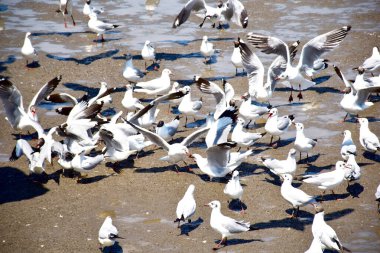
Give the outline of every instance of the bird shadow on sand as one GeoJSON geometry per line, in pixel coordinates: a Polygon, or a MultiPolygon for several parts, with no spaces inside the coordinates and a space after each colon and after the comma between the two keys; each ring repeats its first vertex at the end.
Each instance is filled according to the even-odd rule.
{"type": "MultiPolygon", "coordinates": [[[[174,165],[170,165],[168,166],[157,167],[143,168],[137,168],[133,171],[136,173],[160,173],[164,172],[169,171],[177,172],[176,168],[175,167],[174,165]]],[[[192,170],[193,168],[194,169],[190,164],[187,168],[187,166],[182,166],[177,168],[178,170],[178,172],[177,174],[183,173],[187,173],[194,174],[194,172],[192,170]],[[189,168],[190,167],[191,169],[190,172],[188,168],[189,168]]]]}
{"type": "Polygon", "coordinates": [[[297,161],[299,162],[296,163],[301,164],[309,164],[314,162],[319,158],[321,154],[315,154],[317,155],[309,156],[308,159],[305,155],[303,159],[297,161]]]}
{"type": "MultiPolygon", "coordinates": [[[[158,41],[158,43],[170,43],[177,44],[183,46],[187,46],[192,43],[196,42],[200,42],[203,40],[201,39],[194,39],[192,40],[166,40],[158,41]]],[[[210,38],[207,40],[212,41],[232,41],[235,39],[231,37],[227,37],[225,38],[210,38]]]]}
{"type": "MultiPolygon", "coordinates": [[[[290,228],[299,231],[304,231],[306,226],[312,224],[313,220],[313,214],[306,211],[300,210],[298,214],[299,218],[297,219],[288,217],[278,220],[268,220],[270,221],[256,223],[252,225],[255,230],[263,229],[282,228],[290,228]]],[[[326,214],[324,219],[327,221],[336,220],[351,213],[355,210],[351,208],[348,208],[326,214]]],[[[292,209],[289,209],[285,211],[291,215],[292,209]]]]}
{"type": "Polygon", "coordinates": [[[2,61],[0,61],[0,72],[6,71],[7,69],[8,68],[4,65],[9,65],[15,62],[16,61],[16,57],[13,55],[9,55],[6,60],[2,61]]]}
{"type": "Polygon", "coordinates": [[[349,193],[337,193],[339,194],[335,193],[336,194],[331,193],[330,194],[326,194],[322,196],[321,196],[318,198],[323,200],[323,202],[328,201],[337,201],[342,200],[347,198],[352,195],[349,193]]]}
{"type": "Polygon", "coordinates": [[[86,177],[80,178],[77,182],[77,183],[82,184],[89,184],[98,182],[102,180],[111,176],[113,175],[98,175],[96,176],[90,177],[86,177]]]}
{"type": "MultiPolygon", "coordinates": [[[[90,99],[96,96],[98,93],[100,89],[101,88],[95,87],[89,87],[89,86],[76,83],[64,83],[63,85],[68,88],[75,91],[82,91],[88,94],[88,99],[90,99]]],[[[115,89],[114,93],[121,92],[125,92],[125,87],[119,87],[115,89]]]]}
{"type": "Polygon", "coordinates": [[[113,41],[121,40],[123,38],[104,38],[106,39],[101,40],[103,39],[96,39],[92,40],[92,42],[97,43],[102,43],[102,44],[113,41]]]}
{"type": "Polygon", "coordinates": [[[112,169],[115,173],[119,174],[124,170],[129,168],[133,168],[134,166],[134,160],[132,159],[127,159],[122,161],[121,161],[117,163],[108,162],[104,165],[107,167],[112,169]]]}
{"type": "Polygon", "coordinates": [[[199,227],[204,221],[201,217],[198,217],[198,219],[189,223],[188,222],[181,225],[180,228],[181,231],[180,235],[185,235],[189,236],[189,232],[190,233],[199,227]]]}
{"type": "Polygon", "coordinates": [[[81,59],[79,59],[72,57],[64,57],[50,54],[46,54],[46,55],[48,58],[60,61],[69,62],[71,61],[74,62],[79,65],[79,64],[84,65],[89,65],[95,61],[106,58],[109,58],[118,53],[120,51],[117,49],[113,50],[111,50],[95,55],[85,57],[81,59]]]}
{"type": "Polygon", "coordinates": [[[82,32],[34,32],[30,35],[34,37],[47,36],[59,35],[62,36],[69,37],[75,34],[94,34],[93,32],[89,31],[86,31],[82,32]]]}
{"type": "MultiPolygon", "coordinates": [[[[380,118],[371,117],[367,117],[367,120],[370,122],[380,122],[380,118]]],[[[354,123],[359,123],[357,121],[354,123]]]]}
{"type": "MultiPolygon", "coordinates": [[[[264,242],[263,240],[259,239],[240,239],[235,238],[227,240],[227,245],[220,249],[224,249],[226,247],[236,245],[245,244],[255,242],[264,242]]],[[[217,244],[221,241],[219,240],[215,240],[213,241],[217,244]]]]}
{"type": "Polygon", "coordinates": [[[308,166],[305,171],[305,174],[315,174],[319,173],[324,170],[331,170],[331,169],[334,165],[318,166],[317,166],[313,164],[308,164],[308,166]]]}
{"type": "Polygon", "coordinates": [[[369,160],[375,161],[379,163],[380,161],[380,155],[376,153],[372,153],[367,151],[364,151],[363,154],[364,157],[369,160]]]}
{"type": "Polygon", "coordinates": [[[200,58],[204,58],[201,54],[200,52],[193,52],[191,53],[182,54],[172,53],[158,53],[156,54],[156,58],[160,60],[170,61],[174,61],[180,59],[189,59],[200,58]]]}
{"type": "Polygon", "coordinates": [[[32,62],[27,64],[26,66],[28,69],[32,69],[39,68],[41,66],[38,61],[32,61],[32,62]]]}
{"type": "Polygon", "coordinates": [[[237,199],[234,199],[228,202],[228,206],[229,210],[236,212],[241,212],[247,210],[247,205],[243,202],[242,202],[237,199]]]}
{"type": "Polygon", "coordinates": [[[0,199],[0,204],[24,200],[29,199],[40,196],[48,192],[50,190],[46,188],[41,184],[37,181],[33,181],[32,177],[27,175],[22,171],[17,168],[7,166],[0,169],[0,192],[1,190],[0,199]]]}
{"type": "Polygon", "coordinates": [[[265,168],[262,168],[264,167],[253,163],[243,162],[236,170],[240,171],[239,172],[239,175],[241,178],[253,175],[259,175],[265,173],[265,168]]]}
{"type": "Polygon", "coordinates": [[[347,192],[351,195],[352,198],[359,198],[359,195],[364,191],[364,187],[359,183],[355,182],[354,184],[348,184],[347,189],[346,187],[347,192]]]}
{"type": "Polygon", "coordinates": [[[116,241],[114,245],[110,247],[106,247],[102,250],[99,252],[106,253],[123,253],[123,250],[119,243],[119,242],[116,241]]]}

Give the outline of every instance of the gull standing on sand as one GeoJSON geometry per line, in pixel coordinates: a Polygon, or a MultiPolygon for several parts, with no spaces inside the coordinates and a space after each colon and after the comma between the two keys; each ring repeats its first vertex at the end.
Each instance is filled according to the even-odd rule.
{"type": "Polygon", "coordinates": [[[239,171],[235,170],[232,175],[232,177],[226,185],[224,189],[224,193],[234,200],[235,199],[239,200],[239,201],[241,205],[241,211],[243,212],[244,210],[243,205],[241,200],[243,193],[243,189],[240,183],[239,171]]]}
{"type": "Polygon", "coordinates": [[[204,58],[205,58],[204,61],[205,64],[211,61],[212,56],[214,55],[215,51],[213,43],[209,42],[207,36],[203,36],[202,42],[200,47],[200,51],[204,58]]]}
{"type": "Polygon", "coordinates": [[[185,115],[185,126],[186,128],[187,120],[187,116],[193,116],[195,122],[195,116],[205,117],[200,113],[200,109],[201,110],[203,104],[202,99],[193,101],[191,97],[191,87],[189,86],[185,86],[184,89],[188,91],[187,95],[184,96],[178,107],[178,111],[183,114],[185,115]]]}
{"type": "Polygon", "coordinates": [[[145,62],[145,70],[147,67],[146,61],[153,61],[153,65],[154,64],[156,59],[155,50],[150,41],[148,39],[144,44],[144,46],[142,50],[141,51],[141,55],[145,62]]]}
{"type": "Polygon", "coordinates": [[[176,133],[180,123],[180,120],[179,115],[177,115],[174,120],[171,121],[165,124],[164,121],[159,121],[156,127],[156,134],[157,134],[165,140],[168,141],[166,140],[172,139],[175,134],[176,133]]]}
{"type": "Polygon", "coordinates": [[[115,28],[119,27],[120,25],[113,24],[104,22],[100,20],[98,20],[97,15],[96,13],[92,13],[89,15],[90,19],[88,22],[88,26],[90,29],[92,31],[97,34],[96,40],[101,34],[101,41],[104,42],[105,42],[104,37],[104,33],[115,28]]]}
{"type": "Polygon", "coordinates": [[[126,58],[126,63],[123,72],[123,77],[130,83],[134,83],[134,84],[140,81],[145,75],[145,73],[144,73],[134,66],[132,60],[132,55],[130,54],[124,54],[124,55],[126,58]]]}
{"type": "Polygon", "coordinates": [[[314,67],[314,62],[320,58],[324,54],[331,51],[340,45],[343,40],[351,29],[351,26],[343,26],[343,27],[318,36],[314,38],[304,45],[301,54],[299,62],[296,67],[292,66],[291,61],[289,48],[285,42],[275,37],[267,36],[251,33],[247,34],[248,41],[257,48],[263,50],[261,51],[267,54],[275,54],[282,55],[287,62],[286,65],[286,70],[277,78],[283,80],[287,79],[296,85],[290,88],[300,90],[299,99],[302,99],[301,91],[316,85],[316,83],[307,79],[301,74],[305,71],[314,67]]]}
{"type": "Polygon", "coordinates": [[[243,100],[239,108],[239,114],[244,121],[244,124],[245,122],[247,128],[249,128],[249,126],[252,121],[254,122],[260,117],[269,112],[271,106],[268,106],[256,103],[252,104],[252,98],[247,91],[241,98],[243,100]]]}
{"type": "Polygon", "coordinates": [[[289,174],[294,175],[294,174],[296,170],[296,160],[295,156],[296,154],[296,150],[294,149],[290,149],[286,160],[279,160],[272,158],[261,157],[261,159],[265,167],[266,167],[273,173],[278,176],[281,176],[285,174],[289,174]]]}
{"type": "Polygon", "coordinates": [[[60,2],[59,9],[55,12],[59,13],[60,11],[63,15],[64,20],[64,24],[65,28],[67,28],[66,17],[69,16],[71,17],[73,25],[74,27],[76,24],[72,14],[72,4],[71,0],[60,0],[60,2]]]}
{"type": "Polygon", "coordinates": [[[227,237],[235,234],[252,230],[249,222],[239,221],[232,218],[226,216],[221,213],[221,203],[217,199],[207,204],[207,205],[212,208],[211,216],[210,221],[210,226],[216,231],[222,235],[222,239],[213,249],[215,250],[221,248],[221,245],[227,245],[227,237]]]}
{"type": "Polygon", "coordinates": [[[349,181],[347,182],[354,181],[360,179],[361,175],[361,169],[359,165],[357,163],[355,157],[355,156],[356,155],[348,153],[348,158],[346,163],[348,168],[346,169],[345,180],[349,181]]]}
{"type": "Polygon", "coordinates": [[[176,220],[173,222],[178,222],[178,228],[180,227],[180,223],[181,221],[185,222],[187,219],[190,224],[191,220],[190,217],[193,216],[196,210],[196,203],[194,197],[195,186],[192,183],[188,188],[184,196],[183,197],[179,202],[177,206],[176,213],[176,220]]]}
{"type": "Polygon", "coordinates": [[[255,133],[245,132],[243,129],[245,122],[243,119],[239,118],[237,120],[231,136],[231,141],[237,142],[236,143],[240,146],[244,146],[248,147],[253,145],[256,141],[263,137],[266,133],[255,133]]]}
{"type": "Polygon", "coordinates": [[[371,72],[371,73],[380,67],[380,57],[379,48],[377,47],[373,47],[372,53],[371,57],[367,58],[360,67],[356,68],[358,69],[362,69],[366,72],[371,72]]]}
{"type": "Polygon", "coordinates": [[[293,119],[294,121],[294,116],[292,115],[288,115],[280,117],[278,116],[278,112],[277,108],[274,108],[270,109],[268,118],[266,122],[265,127],[266,132],[270,134],[271,136],[271,140],[269,145],[272,145],[273,137],[274,136],[278,136],[278,140],[276,145],[279,145],[278,144],[281,139],[281,135],[287,132],[288,129],[292,123],[293,119]]]}
{"type": "Polygon", "coordinates": [[[239,47],[240,43],[240,37],[238,37],[237,41],[234,41],[234,47],[233,52],[230,59],[236,70],[236,74],[235,72],[236,76],[238,72],[238,68],[242,68],[244,73],[244,69],[243,67],[241,51],[239,47]]]}
{"type": "Polygon", "coordinates": [[[289,174],[283,174],[282,177],[284,181],[283,182],[281,186],[281,193],[282,197],[292,205],[293,209],[291,216],[293,218],[297,217],[298,216],[299,208],[301,205],[301,207],[309,204],[317,203],[314,197],[307,194],[303,191],[299,189],[292,186],[292,184],[293,176],[289,174]]]}
{"type": "Polygon", "coordinates": [[[343,252],[345,249],[347,252],[351,252],[351,251],[345,248],[340,241],[335,231],[325,222],[324,215],[325,215],[323,206],[321,204],[317,203],[314,206],[316,213],[313,220],[312,227],[312,233],[314,238],[319,238],[322,245],[323,245],[323,249],[335,250],[339,252],[343,252]]]}
{"type": "Polygon", "coordinates": [[[374,133],[370,131],[368,124],[368,120],[365,118],[358,118],[358,119],[360,126],[360,134],[359,139],[360,143],[365,150],[374,153],[379,150],[380,150],[380,143],[378,138],[374,133]]]}
{"type": "Polygon", "coordinates": [[[168,69],[164,69],[162,72],[160,77],[144,82],[140,82],[135,85],[135,92],[140,92],[136,89],[138,88],[143,90],[143,92],[147,91],[164,91],[162,90],[167,89],[169,90],[165,92],[169,91],[171,87],[171,83],[170,76],[175,75],[168,69]]]}
{"type": "Polygon", "coordinates": [[[107,216],[100,229],[98,235],[98,240],[101,246],[100,250],[101,248],[102,252],[105,246],[106,247],[113,246],[115,242],[115,239],[119,238],[122,239],[124,239],[118,236],[118,231],[116,227],[112,224],[112,218],[109,216],[107,216]]]}
{"type": "Polygon", "coordinates": [[[35,49],[32,45],[31,41],[29,37],[32,34],[29,32],[27,32],[25,36],[24,43],[21,49],[21,52],[24,57],[26,60],[26,66],[28,66],[28,60],[31,59],[32,59],[34,63],[34,61],[37,56],[38,55],[36,50],[35,49]]]}
{"type": "Polygon", "coordinates": [[[133,111],[140,110],[144,108],[144,106],[138,98],[133,97],[133,89],[131,85],[127,83],[126,87],[126,91],[124,97],[122,101],[122,106],[128,110],[126,111],[133,111]]]}
{"type": "Polygon", "coordinates": [[[356,146],[353,141],[351,135],[351,131],[349,130],[345,130],[343,133],[344,137],[343,141],[341,145],[341,150],[340,152],[343,159],[346,160],[348,159],[349,154],[356,154],[356,150],[357,150],[356,146]]]}
{"type": "Polygon", "coordinates": [[[317,143],[317,139],[312,139],[305,136],[304,131],[304,125],[301,123],[295,123],[296,129],[297,130],[296,134],[296,138],[294,143],[295,149],[299,151],[300,153],[300,161],[301,159],[301,154],[302,152],[306,152],[307,154],[307,161],[308,159],[308,152],[312,149],[314,148],[317,143]]]}

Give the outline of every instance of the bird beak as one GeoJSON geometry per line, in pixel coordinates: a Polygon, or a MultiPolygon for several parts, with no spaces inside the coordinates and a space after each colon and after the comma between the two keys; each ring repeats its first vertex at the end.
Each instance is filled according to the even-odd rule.
{"type": "Polygon", "coordinates": [[[272,113],[269,113],[268,117],[269,119],[272,115],[272,113]]]}
{"type": "Polygon", "coordinates": [[[190,153],[187,154],[189,158],[194,158],[194,156],[190,153]]]}
{"type": "Polygon", "coordinates": [[[209,204],[204,204],[204,206],[209,206],[209,204]]]}

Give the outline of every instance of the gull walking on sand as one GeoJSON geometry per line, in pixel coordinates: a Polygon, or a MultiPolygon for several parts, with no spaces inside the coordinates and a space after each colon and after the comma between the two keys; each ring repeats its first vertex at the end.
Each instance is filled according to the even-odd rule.
{"type": "Polygon", "coordinates": [[[153,65],[155,63],[156,57],[155,50],[150,41],[148,39],[144,44],[144,46],[142,50],[141,51],[141,55],[145,62],[145,70],[147,67],[146,61],[153,61],[153,65]]]}
{"type": "Polygon", "coordinates": [[[111,30],[120,26],[120,25],[113,24],[104,22],[100,20],[98,20],[97,15],[96,13],[92,13],[89,15],[90,19],[88,22],[88,26],[90,30],[97,34],[97,39],[101,34],[101,41],[104,42],[105,42],[104,35],[107,31],[111,30]]]}
{"type": "Polygon", "coordinates": [[[191,220],[190,217],[193,216],[196,210],[196,203],[194,197],[195,186],[192,183],[188,188],[185,194],[181,200],[178,203],[176,211],[176,220],[173,222],[178,222],[178,228],[180,227],[180,223],[181,221],[185,222],[187,220],[190,224],[191,220]]]}
{"type": "Polygon", "coordinates": [[[307,154],[307,162],[308,160],[308,152],[312,149],[314,148],[317,143],[317,139],[312,139],[305,136],[304,131],[304,125],[301,123],[295,123],[296,129],[297,130],[296,134],[296,138],[294,143],[295,149],[299,151],[300,153],[300,161],[301,159],[301,154],[302,152],[306,152],[307,154]]]}
{"type": "Polygon", "coordinates": [[[126,59],[126,63],[123,72],[123,77],[130,83],[136,84],[138,82],[145,76],[145,73],[144,73],[134,66],[132,60],[132,55],[130,54],[124,54],[124,55],[126,59]]]}
{"type": "Polygon", "coordinates": [[[287,132],[288,129],[292,123],[293,119],[294,121],[294,116],[292,115],[288,115],[280,117],[278,116],[278,112],[277,108],[271,108],[269,112],[268,120],[266,121],[265,128],[266,132],[270,134],[271,136],[271,140],[269,145],[272,145],[273,137],[274,136],[278,136],[278,140],[276,146],[278,146],[278,144],[281,139],[281,135],[287,132]]]}
{"type": "Polygon", "coordinates": [[[343,132],[344,138],[341,145],[341,152],[340,150],[341,155],[344,160],[347,160],[349,155],[352,154],[356,155],[356,150],[357,150],[356,146],[353,141],[351,136],[351,132],[350,130],[346,130],[343,132]]]}
{"type": "Polygon", "coordinates": [[[36,50],[35,49],[32,45],[30,38],[29,38],[31,34],[30,32],[27,32],[25,36],[24,43],[21,49],[21,52],[24,57],[26,60],[26,66],[28,66],[28,60],[31,59],[32,59],[34,63],[35,59],[37,56],[38,55],[36,50]]]}

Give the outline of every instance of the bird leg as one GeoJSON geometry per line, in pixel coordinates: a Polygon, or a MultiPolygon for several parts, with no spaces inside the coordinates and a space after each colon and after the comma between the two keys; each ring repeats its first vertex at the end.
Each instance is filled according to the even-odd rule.
{"type": "Polygon", "coordinates": [[[147,69],[147,64],[145,60],[144,64],[145,62],[145,69],[147,69]]]}
{"type": "Polygon", "coordinates": [[[246,129],[249,129],[249,126],[252,120],[250,120],[246,126],[246,129]]]}
{"type": "Polygon", "coordinates": [[[72,19],[73,26],[76,26],[76,24],[74,20],[73,15],[71,15],[71,19],[72,19]]]}
{"type": "Polygon", "coordinates": [[[185,126],[184,124],[185,128],[187,128],[186,124],[187,126],[187,116],[185,116],[185,126]]]}
{"type": "Polygon", "coordinates": [[[297,97],[299,100],[299,102],[302,98],[303,100],[303,97],[301,91],[301,86],[299,83],[299,92],[297,96],[297,97]]]}
{"type": "Polygon", "coordinates": [[[345,122],[346,118],[348,117],[349,113],[347,113],[342,121],[342,123],[345,122]]]}
{"type": "Polygon", "coordinates": [[[307,151],[307,156],[306,161],[308,164],[309,160],[308,153],[307,151]]]}
{"type": "Polygon", "coordinates": [[[240,148],[236,151],[239,152],[241,148],[242,147],[238,147],[240,148]]]}
{"type": "Polygon", "coordinates": [[[272,135],[271,138],[269,146],[271,146],[272,145],[273,137],[272,135]]]}
{"type": "Polygon", "coordinates": [[[226,243],[227,237],[223,238],[222,239],[214,248],[213,246],[213,250],[216,250],[221,248],[221,245],[228,245],[226,243]]]}
{"type": "Polygon", "coordinates": [[[222,29],[224,27],[220,24],[222,23],[220,21],[219,24],[217,28],[218,29],[222,29]]]}
{"type": "Polygon", "coordinates": [[[291,86],[291,92],[288,100],[290,104],[293,100],[292,92],[293,90],[293,86],[291,86]]]}
{"type": "Polygon", "coordinates": [[[191,172],[192,170],[190,166],[183,160],[183,164],[184,163],[187,168],[188,166],[188,171],[191,172]]]}
{"type": "Polygon", "coordinates": [[[235,74],[237,77],[238,73],[238,69],[236,67],[236,72],[235,74]]]}
{"type": "Polygon", "coordinates": [[[299,163],[301,160],[301,151],[300,154],[299,163]]]}
{"type": "Polygon", "coordinates": [[[102,37],[101,41],[104,42],[105,42],[104,35],[102,33],[102,37]]]}
{"type": "Polygon", "coordinates": [[[177,164],[174,164],[174,168],[175,168],[177,175],[179,172],[177,164]]]}
{"type": "Polygon", "coordinates": [[[245,214],[245,211],[243,206],[243,202],[239,199],[240,205],[241,205],[241,209],[240,214],[245,214]]]}
{"type": "Polygon", "coordinates": [[[215,23],[214,23],[210,26],[213,28],[215,28],[215,23]]]}
{"type": "MultiPolygon", "coordinates": [[[[205,16],[202,22],[199,26],[201,29],[206,19],[212,17],[208,15],[206,16],[205,16]]],[[[215,24],[214,25],[215,27],[215,24]]]]}

